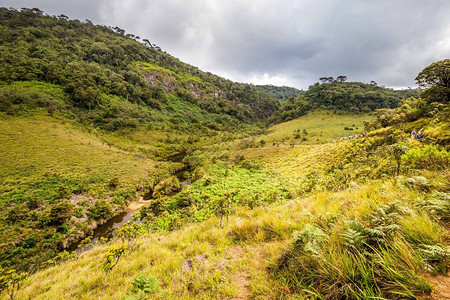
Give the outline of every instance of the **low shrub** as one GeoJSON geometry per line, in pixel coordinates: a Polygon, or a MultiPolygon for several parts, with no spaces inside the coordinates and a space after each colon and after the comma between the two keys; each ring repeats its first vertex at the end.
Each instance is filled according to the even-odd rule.
{"type": "Polygon", "coordinates": [[[101,219],[105,220],[111,217],[112,215],[112,206],[107,200],[101,199],[102,200],[97,200],[94,204],[89,210],[89,215],[92,219],[99,220],[101,219]]]}
{"type": "Polygon", "coordinates": [[[450,155],[445,149],[441,149],[436,145],[426,145],[422,148],[414,148],[407,151],[401,158],[404,162],[414,168],[436,170],[441,170],[449,167],[450,155]]]}

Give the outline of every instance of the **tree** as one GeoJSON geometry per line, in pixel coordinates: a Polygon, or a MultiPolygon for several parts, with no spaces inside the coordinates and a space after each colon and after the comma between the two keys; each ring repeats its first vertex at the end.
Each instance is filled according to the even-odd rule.
{"type": "Polygon", "coordinates": [[[112,206],[107,200],[101,199],[95,202],[93,206],[89,209],[89,216],[94,219],[97,220],[103,219],[105,220],[112,216],[112,206]]]}
{"type": "Polygon", "coordinates": [[[332,77],[320,77],[319,80],[323,83],[332,83],[334,80],[334,78],[332,77]]]}
{"type": "Polygon", "coordinates": [[[339,75],[341,76],[339,76],[335,79],[339,82],[345,82],[347,80],[347,76],[339,75]]]}
{"type": "Polygon", "coordinates": [[[396,173],[397,176],[399,176],[400,172],[401,165],[402,159],[401,161],[402,156],[410,149],[406,146],[401,144],[394,144],[393,146],[392,144],[391,151],[393,156],[397,164],[396,173]]]}
{"type": "Polygon", "coordinates": [[[228,221],[228,216],[231,214],[232,210],[232,199],[237,192],[233,191],[229,191],[231,192],[226,192],[225,196],[219,196],[215,198],[213,202],[215,207],[215,211],[216,215],[220,217],[220,228],[222,228],[223,220],[224,215],[227,219],[227,223],[228,221]]]}
{"type": "Polygon", "coordinates": [[[141,227],[141,226],[138,222],[134,221],[128,221],[120,227],[117,227],[115,231],[115,235],[119,238],[120,238],[128,243],[128,249],[133,250],[135,245],[136,245],[139,234],[141,227]]]}
{"type": "Polygon", "coordinates": [[[104,261],[102,265],[102,270],[107,273],[111,271],[117,264],[120,260],[121,256],[125,254],[128,248],[126,244],[122,244],[117,246],[109,248],[107,253],[105,256],[104,261]]]}
{"type": "Polygon", "coordinates": [[[429,102],[437,102],[448,103],[450,99],[450,59],[446,59],[441,61],[435,62],[425,68],[420,72],[416,78],[416,81],[419,86],[423,88],[427,88],[421,96],[429,102]]]}
{"type": "Polygon", "coordinates": [[[147,234],[150,234],[150,231],[151,223],[154,217],[154,215],[149,206],[144,206],[137,215],[137,218],[143,223],[146,228],[147,232],[147,234]]]}
{"type": "Polygon", "coordinates": [[[151,43],[148,39],[143,39],[144,45],[148,46],[149,47],[153,48],[152,44],[151,43]]]}

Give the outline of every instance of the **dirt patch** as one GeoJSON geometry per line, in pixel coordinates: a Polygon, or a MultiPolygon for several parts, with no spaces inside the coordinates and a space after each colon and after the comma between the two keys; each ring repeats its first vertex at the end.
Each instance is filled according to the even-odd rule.
{"type": "Polygon", "coordinates": [[[419,299],[424,300],[450,300],[450,276],[439,275],[437,276],[426,276],[426,280],[431,283],[433,287],[433,291],[432,291],[431,295],[423,296],[424,297],[419,297],[419,299]]]}
{"type": "Polygon", "coordinates": [[[74,204],[78,204],[78,203],[83,201],[87,201],[92,204],[93,204],[94,200],[90,198],[83,195],[72,195],[72,196],[69,200],[70,203],[74,204]]]}
{"type": "Polygon", "coordinates": [[[247,282],[248,280],[248,276],[247,272],[243,271],[239,271],[233,274],[233,281],[234,283],[237,287],[237,292],[232,299],[249,299],[250,291],[249,286],[247,282]]]}
{"type": "Polygon", "coordinates": [[[151,200],[143,200],[143,197],[139,197],[138,201],[133,202],[128,206],[127,211],[135,211],[149,204],[150,204],[151,200]]]}

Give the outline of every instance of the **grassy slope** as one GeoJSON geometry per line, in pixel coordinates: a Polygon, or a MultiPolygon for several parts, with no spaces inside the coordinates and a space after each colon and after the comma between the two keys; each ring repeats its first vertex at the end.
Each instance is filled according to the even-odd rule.
{"type": "MultiPolygon", "coordinates": [[[[240,209],[223,228],[219,228],[219,219],[213,218],[196,226],[189,226],[181,230],[162,236],[154,234],[140,238],[142,245],[135,251],[125,256],[111,273],[105,274],[100,270],[102,261],[108,246],[103,245],[83,254],[77,261],[69,262],[41,272],[31,277],[19,297],[41,299],[88,299],[99,297],[103,299],[115,299],[125,296],[132,286],[131,281],[138,273],[150,274],[159,280],[161,286],[154,298],[163,299],[204,299],[238,297],[254,297],[264,299],[274,299],[282,296],[292,298],[285,291],[286,283],[277,280],[267,269],[275,265],[280,253],[291,243],[293,230],[301,230],[306,223],[320,222],[325,214],[338,214],[340,218],[350,220],[356,217],[364,218],[378,206],[402,198],[402,204],[408,205],[424,195],[411,190],[402,189],[393,182],[387,184],[377,183],[334,194],[321,193],[309,198],[295,200],[281,206],[271,206],[252,210],[240,209]]],[[[412,215],[401,219],[402,229],[412,235],[416,235],[435,242],[442,242],[445,236],[436,223],[422,213],[415,211],[412,215]]],[[[417,268],[410,278],[429,289],[423,278],[424,272],[417,268]]],[[[419,262],[408,252],[407,256],[414,264],[419,262]]]]}
{"type": "MultiPolygon", "coordinates": [[[[433,216],[425,213],[423,208],[418,209],[418,204],[430,197],[427,192],[417,188],[410,188],[400,179],[376,180],[362,185],[350,184],[351,188],[338,192],[321,192],[319,187],[330,183],[318,181],[312,189],[305,191],[304,185],[313,170],[319,179],[334,164],[342,159],[344,153],[376,139],[376,136],[365,141],[292,146],[284,145],[242,149],[240,142],[229,143],[215,148],[215,163],[209,164],[204,178],[185,190],[189,192],[199,190],[207,180],[210,194],[223,194],[226,190],[239,188],[251,196],[261,193],[267,196],[266,182],[275,182],[273,188],[278,190],[278,196],[267,201],[273,204],[251,209],[244,207],[237,208],[223,228],[219,228],[219,221],[215,216],[199,224],[189,225],[168,234],[144,234],[140,239],[140,247],[124,256],[110,274],[101,272],[101,264],[110,244],[97,246],[81,255],[78,260],[66,262],[60,265],[37,273],[28,279],[18,298],[56,299],[69,298],[86,299],[90,298],[117,299],[131,294],[132,280],[139,273],[149,274],[159,281],[159,287],[151,297],[164,299],[171,298],[201,299],[222,298],[296,298],[292,293],[294,287],[292,274],[278,268],[280,255],[291,247],[293,230],[302,230],[307,223],[319,226],[330,237],[320,246],[330,252],[322,259],[332,264],[324,266],[317,266],[317,276],[328,274],[325,280],[319,281],[326,287],[326,281],[345,283],[341,288],[348,292],[360,279],[351,274],[366,274],[370,284],[371,269],[386,277],[378,283],[380,290],[378,295],[388,295],[385,289],[409,296],[429,292],[430,286],[424,279],[428,261],[417,252],[420,244],[448,243],[445,237],[448,233],[433,216]],[[383,205],[396,201],[409,212],[394,218],[401,234],[395,237],[392,249],[374,255],[381,255],[373,268],[361,273],[367,266],[364,261],[357,262],[346,259],[339,242],[350,221],[356,218],[368,226],[375,211],[383,205]],[[241,154],[246,162],[259,162],[264,166],[253,169],[241,163],[235,165],[231,162],[241,154]],[[283,194],[280,189],[291,189],[283,194]],[[277,182],[284,183],[277,187],[277,182]]],[[[305,118],[313,127],[301,126],[309,132],[326,125],[335,124],[335,132],[340,132],[343,121],[340,116],[323,119],[318,114],[315,120],[310,116],[305,118]]],[[[434,180],[432,184],[448,190],[448,178],[445,173],[419,172],[434,180]]],[[[260,138],[270,140],[270,136],[280,136],[296,127],[291,125],[300,120],[279,125],[268,135],[260,138]]],[[[350,165],[347,161],[342,171],[355,174],[364,167],[364,163],[350,165]]],[[[302,295],[307,296],[306,290],[295,290],[302,295]]],[[[358,154],[351,153],[353,160],[359,160],[358,154]]],[[[309,290],[317,292],[313,284],[309,290]]],[[[112,245],[119,245],[121,241],[115,241],[112,245]]]]}
{"type": "MultiPolygon", "coordinates": [[[[43,113],[35,113],[16,117],[6,116],[0,119],[0,153],[0,208],[2,212],[0,236],[3,251],[16,251],[16,253],[4,258],[19,264],[26,263],[22,256],[27,252],[29,257],[42,253],[41,258],[34,256],[38,261],[45,260],[49,250],[41,247],[46,242],[44,234],[55,234],[56,227],[45,227],[39,226],[51,207],[66,199],[74,205],[73,209],[77,212],[77,218],[73,218],[65,222],[69,229],[66,237],[79,235],[81,231],[85,231],[94,221],[87,218],[88,210],[97,199],[106,199],[112,203],[115,210],[123,209],[131,201],[137,199],[136,191],[155,184],[155,180],[164,178],[179,168],[179,164],[157,162],[139,155],[135,152],[128,152],[107,144],[102,136],[93,129],[91,134],[85,129],[67,123],[43,113]],[[20,247],[22,242],[30,238],[37,239],[38,244],[35,248],[27,249],[20,247]],[[118,178],[118,186],[114,188],[109,187],[112,178],[118,178]]],[[[59,239],[64,240],[65,238],[57,234],[59,239]]]]}
{"type": "Polygon", "coordinates": [[[105,182],[109,178],[119,176],[121,182],[126,185],[148,175],[148,171],[154,167],[154,162],[147,159],[139,159],[130,154],[108,146],[97,137],[92,134],[78,130],[69,125],[65,125],[53,118],[43,115],[36,115],[29,117],[10,117],[0,120],[0,127],[3,134],[0,138],[0,149],[2,153],[1,175],[3,179],[14,180],[32,180],[44,176],[48,173],[58,173],[70,177],[75,177],[88,173],[92,178],[101,177],[105,182]]]}
{"type": "Polygon", "coordinates": [[[337,115],[330,112],[312,112],[307,115],[298,119],[275,125],[271,127],[268,134],[263,137],[266,142],[279,142],[283,140],[293,139],[298,131],[300,137],[296,138],[303,144],[313,144],[328,143],[341,137],[364,131],[364,121],[370,121],[374,118],[369,114],[353,115],[337,115]],[[345,127],[352,128],[354,130],[345,130],[345,127]],[[307,140],[305,141],[301,140],[304,136],[307,140]],[[302,132],[306,128],[307,133],[302,132]]]}

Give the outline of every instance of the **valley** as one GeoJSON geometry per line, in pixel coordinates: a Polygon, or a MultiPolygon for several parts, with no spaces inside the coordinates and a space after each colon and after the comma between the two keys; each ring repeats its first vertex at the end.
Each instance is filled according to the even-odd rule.
{"type": "Polygon", "coordinates": [[[415,77],[419,88],[397,90],[374,83],[347,82],[346,76],[324,77],[304,90],[283,86],[237,83],[188,64],[118,27],[110,27],[43,13],[40,9],[0,9],[0,299],[298,299],[446,299],[450,258],[450,152],[449,59],[433,62],[415,77]]]}

